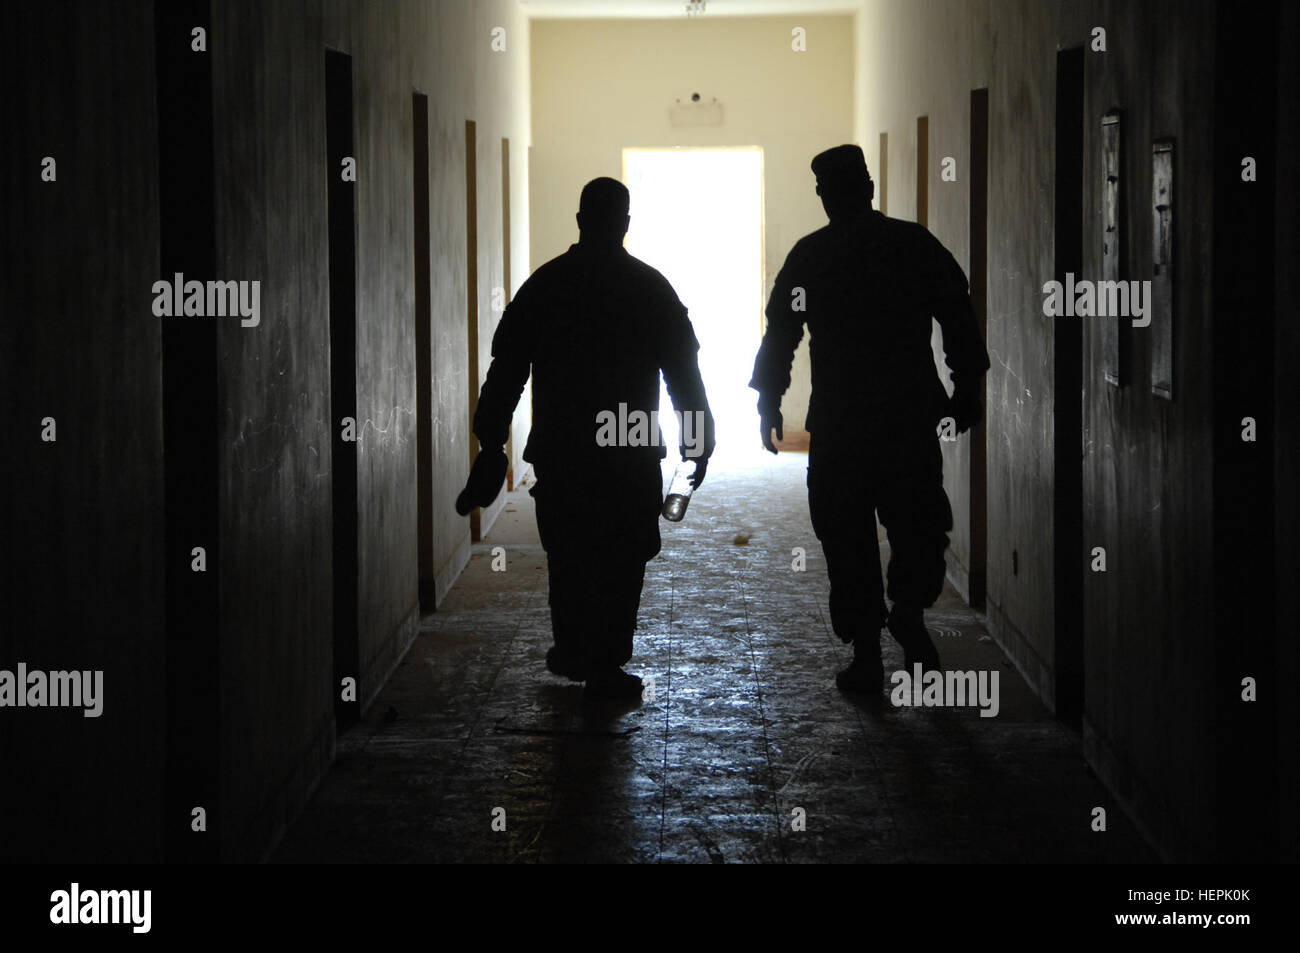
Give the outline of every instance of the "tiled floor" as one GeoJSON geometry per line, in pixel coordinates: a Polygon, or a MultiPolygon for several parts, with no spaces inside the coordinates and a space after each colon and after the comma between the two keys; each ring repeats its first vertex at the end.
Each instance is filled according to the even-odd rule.
{"type": "MultiPolygon", "coordinates": [[[[1051,719],[972,613],[950,589],[926,616],[947,669],[1000,671],[1000,712],[982,719],[975,708],[902,708],[845,697],[832,679],[852,654],[828,628],[825,565],[806,513],[805,455],[785,454],[717,462],[681,524],[663,524],[663,553],[648,566],[635,656],[629,670],[654,679],[654,696],[639,705],[583,704],[580,686],[549,675],[542,662],[550,641],[545,565],[526,491],[512,492],[506,511],[438,612],[425,618],[419,637],[366,719],[339,740],[337,762],[274,856],[275,861],[657,862],[1150,862],[1156,859],[1083,763],[1079,738],[1051,719]],[[1091,830],[1093,806],[1107,808],[1108,832],[1091,830]],[[507,549],[507,571],[490,570],[495,545],[507,549]],[[793,547],[807,550],[807,571],[792,571],[793,547]]],[[[886,669],[901,667],[901,651],[886,635],[886,669]]]]}

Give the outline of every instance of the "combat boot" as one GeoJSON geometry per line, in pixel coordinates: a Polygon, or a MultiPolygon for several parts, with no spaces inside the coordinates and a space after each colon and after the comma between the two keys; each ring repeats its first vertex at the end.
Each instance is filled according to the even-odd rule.
{"type": "Polygon", "coordinates": [[[923,671],[941,671],[942,667],[938,652],[931,639],[923,620],[923,610],[918,607],[901,606],[897,603],[893,606],[886,624],[892,636],[904,650],[904,666],[906,671],[913,672],[915,665],[920,664],[923,671]]]}
{"type": "Polygon", "coordinates": [[[585,681],[584,698],[592,699],[623,700],[642,697],[644,686],[643,680],[637,676],[626,672],[617,665],[592,666],[585,681]]]}
{"type": "Polygon", "coordinates": [[[884,676],[879,635],[877,631],[874,635],[859,635],[854,641],[854,658],[852,664],[836,674],[836,684],[841,690],[864,693],[877,694],[881,691],[884,676]]]}
{"type": "Polygon", "coordinates": [[[572,681],[584,681],[587,677],[588,667],[585,661],[572,652],[565,652],[557,646],[553,646],[546,652],[546,668],[554,674],[567,678],[572,681]]]}

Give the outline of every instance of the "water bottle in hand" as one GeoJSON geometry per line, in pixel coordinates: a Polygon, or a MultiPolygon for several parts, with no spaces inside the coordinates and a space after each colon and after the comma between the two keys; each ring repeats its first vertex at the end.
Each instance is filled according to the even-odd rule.
{"type": "Polygon", "coordinates": [[[691,478],[695,470],[695,464],[683,461],[677,467],[672,478],[662,510],[662,515],[667,521],[677,522],[682,521],[694,488],[691,482],[691,478]]]}

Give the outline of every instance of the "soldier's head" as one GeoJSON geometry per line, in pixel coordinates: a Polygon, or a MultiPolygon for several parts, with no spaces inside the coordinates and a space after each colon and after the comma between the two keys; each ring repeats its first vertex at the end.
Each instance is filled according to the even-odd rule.
{"type": "Polygon", "coordinates": [[[590,181],[581,192],[579,210],[576,217],[580,232],[580,240],[583,244],[600,245],[621,245],[630,223],[629,208],[630,197],[628,190],[621,182],[609,177],[600,177],[590,181]]]}
{"type": "Polygon", "coordinates": [[[822,152],[813,158],[811,165],[817,181],[816,191],[830,220],[833,224],[869,212],[874,194],[874,183],[869,174],[862,149],[855,145],[843,145],[822,152]]]}

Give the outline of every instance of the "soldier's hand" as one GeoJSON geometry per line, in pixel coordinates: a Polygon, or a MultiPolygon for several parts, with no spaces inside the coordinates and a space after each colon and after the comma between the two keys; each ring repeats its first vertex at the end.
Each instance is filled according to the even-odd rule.
{"type": "Polygon", "coordinates": [[[771,432],[775,430],[777,440],[783,440],[783,419],[779,410],[761,413],[761,430],[762,444],[765,449],[774,454],[779,453],[771,438],[771,432]]]}
{"type": "Polygon", "coordinates": [[[949,406],[949,414],[953,419],[958,433],[964,433],[980,421],[983,416],[983,404],[978,392],[970,389],[957,388],[950,399],[949,406]]]}
{"type": "Polygon", "coordinates": [[[462,516],[468,515],[473,509],[490,505],[498,495],[504,482],[508,467],[508,461],[503,449],[499,447],[482,447],[473,462],[465,487],[458,496],[455,504],[457,513],[462,516]]]}
{"type": "Polygon", "coordinates": [[[695,458],[695,468],[690,478],[690,482],[693,490],[697,490],[704,481],[708,466],[708,457],[699,457],[695,458]]]}

